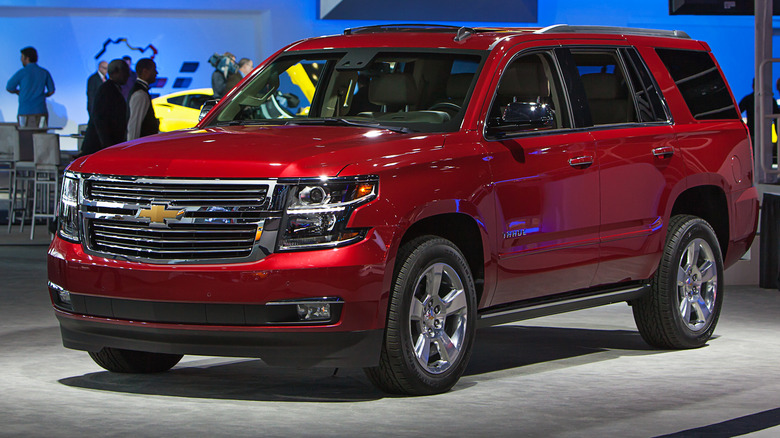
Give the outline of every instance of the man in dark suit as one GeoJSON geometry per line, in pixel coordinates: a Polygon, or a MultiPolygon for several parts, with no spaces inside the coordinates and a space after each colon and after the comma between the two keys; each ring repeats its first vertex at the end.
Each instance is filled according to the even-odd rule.
{"type": "Polygon", "coordinates": [[[126,55],[121,58],[128,65],[129,71],[129,79],[127,83],[121,87],[122,93],[126,101],[129,99],[130,90],[134,84],[137,78],[136,72],[132,70],[131,65],[132,67],[132,60],[130,56],[126,55]]]}
{"type": "Polygon", "coordinates": [[[150,85],[155,83],[157,75],[156,64],[151,58],[143,58],[138,61],[136,65],[137,78],[130,92],[128,101],[129,113],[129,119],[127,129],[127,140],[133,140],[142,137],[159,133],[159,122],[155,115],[151,102],[151,98],[149,92],[150,85]]]}
{"type": "Polygon", "coordinates": [[[97,71],[88,78],[87,85],[87,101],[88,115],[91,116],[94,104],[94,100],[98,90],[103,83],[107,80],[107,75],[108,63],[105,61],[100,61],[97,71]]]}
{"type": "Polygon", "coordinates": [[[80,155],[85,155],[93,153],[105,148],[125,141],[127,128],[127,104],[121,92],[121,86],[127,82],[130,74],[128,65],[122,59],[115,59],[108,64],[108,73],[109,79],[100,86],[96,95],[92,114],[89,121],[80,155]]]}

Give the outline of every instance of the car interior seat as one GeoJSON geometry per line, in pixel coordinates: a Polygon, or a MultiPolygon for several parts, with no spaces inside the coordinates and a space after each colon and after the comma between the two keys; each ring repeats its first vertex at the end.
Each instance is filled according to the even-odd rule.
{"type": "Polygon", "coordinates": [[[623,123],[634,121],[633,106],[628,103],[628,95],[625,84],[618,75],[611,73],[590,73],[580,76],[585,90],[592,117],[592,121],[596,125],[623,123]]]}

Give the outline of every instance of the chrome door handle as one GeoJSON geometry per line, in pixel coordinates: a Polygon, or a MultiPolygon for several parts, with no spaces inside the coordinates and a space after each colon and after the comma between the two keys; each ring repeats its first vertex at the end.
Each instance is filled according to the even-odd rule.
{"type": "Polygon", "coordinates": [[[663,147],[659,147],[652,150],[653,155],[657,157],[663,157],[670,156],[674,154],[674,148],[670,146],[665,146],[663,147]]]}
{"type": "Polygon", "coordinates": [[[593,157],[591,156],[579,156],[581,157],[577,157],[569,159],[569,162],[570,166],[575,167],[585,167],[589,166],[594,163],[593,162],[593,157]]]}

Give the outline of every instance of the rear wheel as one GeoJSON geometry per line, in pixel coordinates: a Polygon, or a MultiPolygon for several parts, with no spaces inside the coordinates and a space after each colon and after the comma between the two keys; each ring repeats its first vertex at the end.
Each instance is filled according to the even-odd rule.
{"type": "Polygon", "coordinates": [[[448,240],[432,236],[423,236],[406,243],[399,252],[399,263],[394,281],[381,357],[379,366],[365,370],[370,380],[381,389],[390,393],[422,395],[446,392],[456,383],[464,371],[469,359],[475,331],[476,313],[476,297],[474,284],[470,269],[464,257],[456,246],[448,240]]]}
{"type": "Polygon", "coordinates": [[[670,221],[664,252],[658,269],[652,281],[652,293],[633,303],[633,311],[636,323],[642,337],[651,345],[662,348],[696,348],[704,345],[711,337],[719,317],[723,296],[723,263],[717,238],[711,226],[703,219],[688,215],[676,215],[670,221]]]}
{"type": "Polygon", "coordinates": [[[177,364],[183,356],[178,354],[155,353],[105,347],[97,352],[89,352],[90,357],[100,366],[109,371],[121,373],[154,373],[167,371],[177,364]]]}

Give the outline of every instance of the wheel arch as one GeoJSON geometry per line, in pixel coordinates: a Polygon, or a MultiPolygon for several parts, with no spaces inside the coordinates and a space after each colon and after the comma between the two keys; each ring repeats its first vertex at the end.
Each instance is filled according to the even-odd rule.
{"type": "MultiPolygon", "coordinates": [[[[454,243],[463,254],[472,272],[475,284],[478,304],[483,296],[485,280],[485,274],[486,246],[484,242],[487,235],[486,231],[476,219],[468,214],[456,212],[435,214],[421,218],[408,227],[401,238],[398,247],[402,247],[407,242],[422,235],[434,235],[448,240],[454,243]]],[[[396,260],[396,270],[398,265],[396,260]]]]}
{"type": "Polygon", "coordinates": [[[722,257],[725,261],[730,239],[730,230],[728,202],[726,195],[722,188],[712,185],[701,185],[688,188],[681,193],[676,199],[672,208],[670,217],[681,214],[690,214],[701,218],[707,221],[712,227],[718,239],[722,257]]]}

